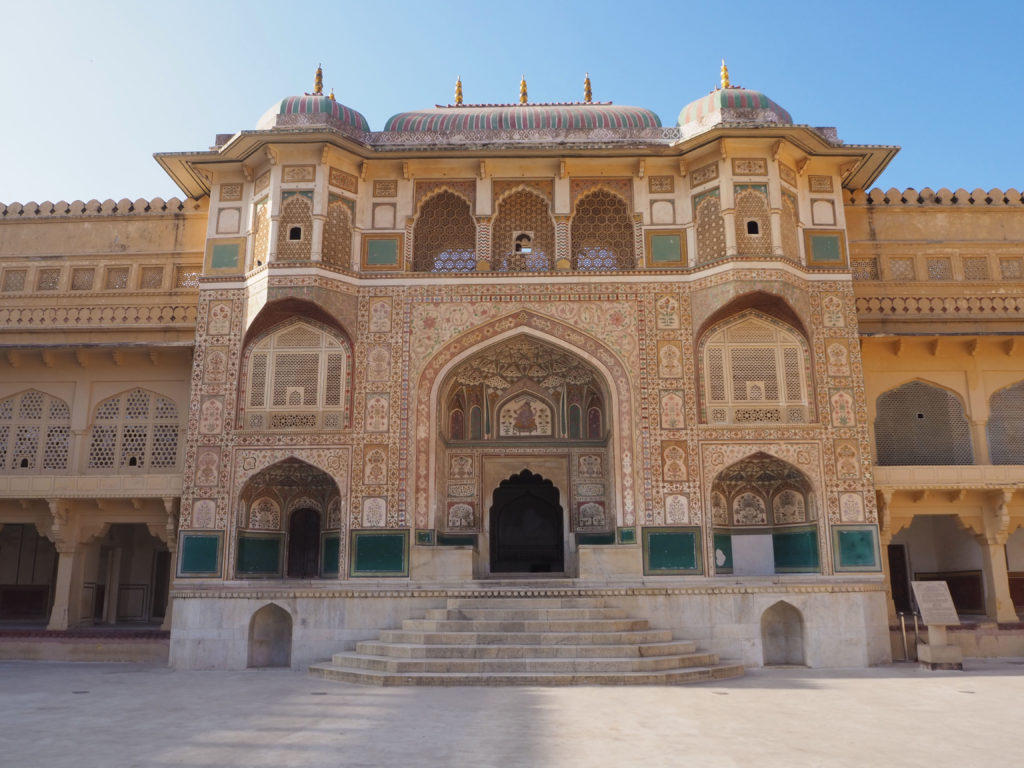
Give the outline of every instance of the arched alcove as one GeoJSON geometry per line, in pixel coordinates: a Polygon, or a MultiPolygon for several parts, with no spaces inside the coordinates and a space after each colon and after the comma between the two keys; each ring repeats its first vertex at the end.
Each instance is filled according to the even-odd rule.
{"type": "Polygon", "coordinates": [[[292,619],[290,614],[278,605],[271,603],[264,606],[254,613],[250,621],[248,636],[248,668],[272,667],[288,667],[291,663],[292,631],[292,619]]]}
{"type": "Polygon", "coordinates": [[[804,624],[801,612],[786,601],[779,601],[768,608],[761,616],[761,634],[764,665],[806,665],[804,649],[804,624]]]}
{"type": "Polygon", "coordinates": [[[282,577],[306,579],[335,576],[339,571],[342,559],[345,523],[341,511],[341,494],[336,480],[322,470],[296,458],[289,458],[274,464],[253,475],[243,487],[238,497],[238,547],[235,569],[238,576],[244,578],[282,577]]]}
{"type": "Polygon", "coordinates": [[[820,567],[818,516],[812,484],[800,470],[781,459],[759,451],[727,467],[715,477],[711,487],[710,502],[712,517],[716,573],[749,576],[764,576],[782,573],[819,573],[820,567]]]}

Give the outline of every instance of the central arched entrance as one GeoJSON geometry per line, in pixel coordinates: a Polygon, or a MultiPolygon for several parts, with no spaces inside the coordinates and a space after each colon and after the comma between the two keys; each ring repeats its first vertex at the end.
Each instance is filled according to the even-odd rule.
{"type": "Polygon", "coordinates": [[[559,503],[559,490],[548,480],[527,470],[503,480],[493,494],[493,504],[490,510],[490,573],[562,573],[564,568],[563,510],[559,503]]]}

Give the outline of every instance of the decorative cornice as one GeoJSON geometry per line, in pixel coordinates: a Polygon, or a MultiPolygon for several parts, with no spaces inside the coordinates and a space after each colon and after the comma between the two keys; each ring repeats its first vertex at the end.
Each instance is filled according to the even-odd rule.
{"type": "Polygon", "coordinates": [[[385,599],[436,598],[453,599],[481,598],[616,597],[651,596],[744,595],[767,594],[828,594],[884,592],[885,586],[880,577],[879,580],[821,584],[781,582],[769,585],[751,585],[735,584],[716,586],[688,586],[676,585],[660,587],[652,585],[629,587],[506,588],[478,589],[446,588],[420,588],[411,582],[408,588],[352,589],[307,589],[258,587],[246,588],[235,587],[191,589],[176,588],[170,592],[173,599],[288,599],[306,598],[327,599],[385,599]]]}

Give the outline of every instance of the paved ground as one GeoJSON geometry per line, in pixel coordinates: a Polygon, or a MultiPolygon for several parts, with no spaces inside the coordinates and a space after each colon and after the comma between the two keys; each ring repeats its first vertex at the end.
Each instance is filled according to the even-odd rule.
{"type": "Polygon", "coordinates": [[[743,766],[973,767],[1022,764],[1021,719],[1024,696],[1024,660],[967,661],[967,672],[926,672],[908,664],[854,671],[758,670],[737,681],[682,687],[378,689],[320,681],[290,670],[255,670],[243,672],[181,672],[140,664],[0,662],[0,764],[19,768],[150,767],[196,768],[312,766],[323,767],[492,766],[652,767],[743,766]]]}

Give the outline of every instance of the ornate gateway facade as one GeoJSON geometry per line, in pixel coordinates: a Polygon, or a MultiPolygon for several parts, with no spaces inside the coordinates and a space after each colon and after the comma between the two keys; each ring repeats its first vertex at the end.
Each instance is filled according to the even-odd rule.
{"type": "Polygon", "coordinates": [[[542,104],[499,105],[457,104],[397,114],[378,132],[357,112],[321,92],[279,101],[253,129],[219,137],[212,150],[156,155],[187,196],[183,199],[0,206],[0,281],[4,358],[0,371],[0,608],[7,620],[42,620],[55,631],[96,623],[165,620],[176,667],[234,668],[263,663],[309,664],[453,598],[488,594],[599,597],[747,665],[789,660],[814,666],[868,665],[891,659],[890,628],[911,577],[949,580],[963,615],[978,615],[960,634],[967,653],[1021,650],[1010,586],[1024,566],[1024,502],[1024,366],[1018,341],[1024,309],[1024,213],[1019,192],[866,192],[897,148],[846,144],[830,129],[800,125],[764,94],[728,84],[685,107],[670,128],[648,110],[591,101],[542,104]]]}

